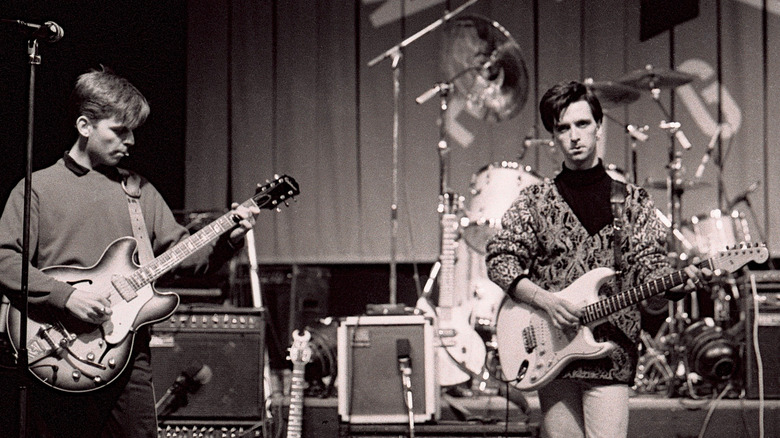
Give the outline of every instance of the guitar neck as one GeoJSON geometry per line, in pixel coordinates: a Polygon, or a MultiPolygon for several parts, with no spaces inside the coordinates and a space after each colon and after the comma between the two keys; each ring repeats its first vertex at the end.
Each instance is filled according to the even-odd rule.
{"type": "Polygon", "coordinates": [[[303,416],[303,405],[304,399],[303,395],[305,383],[305,364],[300,364],[296,363],[293,367],[291,382],[290,401],[287,429],[287,438],[302,438],[303,416]]]}
{"type": "Polygon", "coordinates": [[[442,237],[440,261],[441,265],[439,276],[439,290],[438,307],[443,308],[451,308],[455,306],[454,292],[455,280],[455,248],[457,236],[458,219],[455,214],[444,213],[442,217],[442,237]]]}
{"type": "MultiPolygon", "coordinates": [[[[173,268],[177,266],[187,258],[236,226],[233,213],[229,212],[220,217],[200,230],[179,243],[137,270],[127,277],[128,282],[137,289],[152,283],[173,268]]],[[[250,199],[241,204],[246,207],[256,206],[254,199],[250,199]]]]}
{"type": "MultiPolygon", "coordinates": [[[[682,269],[652,281],[611,296],[584,307],[582,316],[580,318],[581,324],[588,324],[604,318],[618,311],[636,304],[646,299],[663,293],[675,287],[683,284],[687,281],[688,277],[682,269]]],[[[697,264],[698,268],[705,268],[714,270],[714,266],[712,258],[697,264]]]]}

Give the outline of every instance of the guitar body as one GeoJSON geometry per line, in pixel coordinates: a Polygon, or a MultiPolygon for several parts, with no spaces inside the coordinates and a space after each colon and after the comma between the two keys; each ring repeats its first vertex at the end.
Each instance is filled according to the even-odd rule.
{"type": "MultiPolygon", "coordinates": [[[[548,314],[543,310],[506,298],[499,311],[496,327],[496,336],[498,344],[499,359],[505,378],[509,380],[518,379],[512,384],[522,391],[531,391],[540,388],[556,377],[563,368],[574,360],[600,358],[606,356],[615,346],[609,342],[596,342],[590,327],[583,325],[575,332],[564,331],[554,327],[548,314]]],[[[614,276],[614,270],[607,268],[598,268],[587,273],[556,295],[572,303],[584,306],[599,302],[598,291],[600,287],[614,276]]]]}
{"type": "Polygon", "coordinates": [[[434,308],[426,298],[422,297],[417,301],[416,308],[420,310],[427,316],[432,318],[434,332],[438,335],[434,337],[435,359],[437,374],[437,380],[440,386],[450,386],[466,382],[474,374],[480,374],[485,363],[486,349],[482,337],[474,330],[469,321],[471,313],[469,309],[463,307],[443,308],[434,308]]]}
{"type": "MultiPolygon", "coordinates": [[[[70,392],[82,392],[97,389],[116,379],[128,363],[133,344],[136,328],[167,318],[179,304],[179,296],[172,293],[161,294],[155,291],[152,285],[147,285],[137,291],[137,297],[127,302],[116,293],[111,296],[112,318],[101,325],[96,325],[81,321],[62,310],[54,309],[44,305],[30,305],[26,342],[31,372],[45,384],[70,392]]],[[[111,243],[97,264],[88,268],[59,266],[42,269],[46,274],[83,290],[100,290],[113,289],[112,278],[128,275],[138,268],[132,258],[136,245],[135,239],[126,236],[111,243]]],[[[20,325],[21,313],[11,305],[7,323],[12,345],[18,353],[20,345],[20,325]]]]}
{"type": "MultiPolygon", "coordinates": [[[[505,300],[497,318],[496,335],[500,362],[505,378],[512,381],[514,386],[521,390],[528,391],[538,389],[556,377],[567,364],[578,359],[594,359],[606,356],[616,346],[609,342],[596,342],[590,329],[612,314],[685,283],[689,279],[683,269],[638,286],[599,300],[598,292],[603,285],[614,277],[613,269],[602,267],[588,272],[555,295],[581,307],[580,325],[578,330],[567,331],[556,329],[546,312],[509,299],[505,300]]],[[[733,273],[749,262],[763,263],[768,259],[769,253],[764,244],[753,244],[722,251],[713,257],[702,262],[697,265],[710,270],[733,273]]]]}

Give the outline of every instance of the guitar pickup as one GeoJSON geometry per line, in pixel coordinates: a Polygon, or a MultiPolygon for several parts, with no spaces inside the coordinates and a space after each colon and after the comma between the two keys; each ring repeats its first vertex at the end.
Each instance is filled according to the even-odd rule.
{"type": "Polygon", "coordinates": [[[531,326],[525,327],[522,331],[523,344],[527,353],[531,353],[537,346],[537,342],[535,334],[534,328],[531,324],[531,326]]]}

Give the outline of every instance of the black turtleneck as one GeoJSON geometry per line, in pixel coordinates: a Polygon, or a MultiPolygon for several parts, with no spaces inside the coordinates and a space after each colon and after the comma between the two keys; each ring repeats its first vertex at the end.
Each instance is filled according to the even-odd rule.
{"type": "Polygon", "coordinates": [[[562,170],[555,178],[555,185],[576,216],[591,236],[596,234],[613,220],[610,203],[611,189],[611,178],[607,173],[600,159],[598,163],[594,168],[583,170],[571,170],[564,165],[562,170]]]}

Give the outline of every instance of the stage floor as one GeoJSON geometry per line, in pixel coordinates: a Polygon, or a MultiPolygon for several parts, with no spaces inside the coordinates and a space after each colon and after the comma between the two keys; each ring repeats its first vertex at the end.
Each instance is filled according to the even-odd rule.
{"type": "MultiPolygon", "coordinates": [[[[698,437],[707,421],[704,437],[712,438],[759,437],[759,416],[761,405],[759,400],[746,399],[696,400],[689,398],[669,398],[665,396],[640,394],[630,397],[629,437],[660,438],[681,438],[698,437]]],[[[479,430],[478,424],[485,424],[483,431],[490,434],[477,436],[504,436],[491,433],[493,429],[500,429],[508,420],[511,432],[508,436],[538,436],[538,426],[540,419],[539,401],[534,393],[526,393],[526,401],[528,406],[526,414],[516,405],[499,396],[482,396],[455,398],[445,395],[441,398],[441,418],[440,423],[456,429],[458,424],[462,425],[463,436],[472,436],[470,431],[479,430]]],[[[322,399],[306,398],[304,404],[304,437],[370,436],[405,436],[391,433],[392,426],[375,427],[372,434],[367,432],[372,427],[364,425],[352,425],[350,434],[344,435],[345,426],[341,424],[341,435],[339,429],[336,398],[322,399]]],[[[780,437],[780,399],[765,400],[763,408],[764,437],[780,437]]],[[[447,436],[417,432],[423,436],[447,436]]]]}

